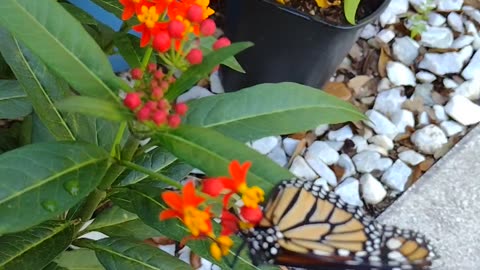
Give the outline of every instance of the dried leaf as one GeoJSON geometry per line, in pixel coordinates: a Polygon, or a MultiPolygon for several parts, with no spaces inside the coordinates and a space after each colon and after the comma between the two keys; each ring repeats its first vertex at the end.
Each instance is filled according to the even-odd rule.
{"type": "Polygon", "coordinates": [[[192,252],[190,254],[189,262],[190,260],[190,265],[191,265],[193,269],[198,269],[202,267],[201,258],[196,254],[192,252]]]}
{"type": "Polygon", "coordinates": [[[345,173],[345,168],[344,168],[340,166],[335,164],[331,168],[333,171],[337,179],[337,182],[339,182],[345,173]]]}
{"type": "Polygon", "coordinates": [[[392,61],[392,59],[387,52],[387,51],[386,47],[389,47],[387,46],[382,46],[378,63],[378,72],[380,76],[381,77],[383,78],[387,76],[387,69],[386,69],[388,61],[392,61]]]}
{"type": "Polygon", "coordinates": [[[427,157],[425,161],[424,161],[418,165],[420,169],[424,172],[428,170],[435,162],[435,160],[433,158],[429,157],[427,157]]]}
{"type": "Polygon", "coordinates": [[[339,82],[329,82],[324,86],[323,90],[327,93],[337,97],[343,100],[348,101],[352,96],[351,90],[349,89],[345,83],[339,82]]]}

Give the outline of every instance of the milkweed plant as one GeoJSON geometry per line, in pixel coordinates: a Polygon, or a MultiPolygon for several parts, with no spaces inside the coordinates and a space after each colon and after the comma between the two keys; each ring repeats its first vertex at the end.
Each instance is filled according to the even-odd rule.
{"type": "Polygon", "coordinates": [[[68,1],[41,0],[2,0],[0,22],[0,118],[4,124],[0,128],[0,269],[149,269],[191,269],[190,265],[162,250],[147,244],[144,240],[162,236],[182,247],[186,245],[193,253],[226,269],[232,267],[223,258],[236,258],[241,269],[255,269],[249,259],[235,249],[243,242],[236,232],[256,226],[262,216],[262,203],[276,183],[293,177],[289,171],[247,146],[247,142],[267,136],[276,136],[308,130],[321,124],[363,120],[364,116],[352,105],[316,89],[294,83],[261,84],[231,93],[220,94],[186,102],[177,102],[178,97],[196,85],[208,85],[208,77],[218,70],[219,65],[245,72],[233,56],[253,45],[248,42],[233,43],[226,37],[220,36],[212,16],[215,12],[206,0],[94,0],[94,2],[123,21],[119,31],[114,31],[68,1]],[[130,65],[133,82],[129,84],[114,73],[107,57],[114,54],[122,56],[130,65]],[[89,235],[102,233],[103,240],[89,235]]]}

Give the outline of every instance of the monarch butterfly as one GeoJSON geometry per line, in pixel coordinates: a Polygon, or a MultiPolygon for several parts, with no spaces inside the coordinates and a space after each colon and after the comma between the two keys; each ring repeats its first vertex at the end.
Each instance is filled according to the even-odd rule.
{"type": "Polygon", "coordinates": [[[264,209],[264,217],[258,225],[246,233],[246,239],[252,260],[255,265],[264,264],[274,264],[301,267],[313,269],[383,269],[395,270],[414,269],[428,269],[436,255],[428,240],[422,235],[414,231],[404,230],[391,226],[382,225],[364,213],[361,208],[347,204],[334,193],[326,191],[318,182],[296,179],[284,181],[277,186],[264,209]]]}

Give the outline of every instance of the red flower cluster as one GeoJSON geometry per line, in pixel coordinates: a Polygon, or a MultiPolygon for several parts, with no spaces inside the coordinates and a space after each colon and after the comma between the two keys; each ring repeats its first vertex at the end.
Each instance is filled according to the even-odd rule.
{"type": "Polygon", "coordinates": [[[189,182],[183,189],[181,195],[175,192],[167,191],[162,194],[162,198],[171,209],[163,211],[160,215],[160,220],[172,218],[179,218],[191,232],[194,237],[208,237],[213,241],[210,247],[210,251],[213,257],[218,260],[223,256],[226,256],[233,244],[233,240],[229,237],[242,229],[247,229],[253,227],[261,221],[263,215],[259,205],[264,199],[264,194],[263,190],[256,186],[248,187],[246,181],[248,170],[251,164],[247,162],[242,165],[237,161],[232,161],[229,167],[230,177],[224,177],[205,179],[202,185],[202,192],[209,195],[214,200],[222,199],[223,210],[218,214],[222,229],[219,237],[215,237],[212,227],[211,220],[215,217],[208,206],[201,206],[205,199],[196,195],[194,190],[193,183],[189,182]],[[241,196],[240,201],[233,201],[235,193],[241,196]],[[239,209],[235,207],[241,205],[239,209]]]}
{"type": "Polygon", "coordinates": [[[174,82],[175,78],[172,76],[167,76],[152,63],[148,66],[148,71],[145,75],[141,69],[133,69],[131,73],[133,79],[141,81],[135,92],[129,93],[126,96],[124,100],[124,105],[136,114],[137,120],[143,123],[153,123],[156,127],[168,125],[171,128],[175,128],[179,126],[181,122],[181,116],[185,115],[188,109],[187,105],[183,103],[179,103],[172,106],[167,99],[164,98],[164,94],[168,91],[170,84],[174,82]]]}

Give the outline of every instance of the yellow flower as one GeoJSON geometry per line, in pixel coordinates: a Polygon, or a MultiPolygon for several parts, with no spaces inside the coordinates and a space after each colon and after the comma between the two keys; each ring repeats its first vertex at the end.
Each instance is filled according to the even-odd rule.
{"type": "Polygon", "coordinates": [[[137,16],[139,21],[147,26],[147,28],[153,28],[158,21],[161,15],[157,14],[156,8],[157,7],[153,6],[149,8],[145,5],[141,7],[141,13],[137,16]]]}
{"type": "Polygon", "coordinates": [[[186,227],[189,229],[193,236],[199,236],[201,233],[208,234],[212,232],[212,226],[210,218],[211,217],[208,211],[203,211],[196,208],[190,206],[185,208],[183,221],[186,227]]]}
{"type": "Polygon", "coordinates": [[[210,249],[211,256],[215,258],[213,259],[220,260],[223,256],[227,256],[230,250],[233,245],[233,241],[230,237],[226,236],[221,236],[216,239],[214,243],[211,244],[210,249]]]}
{"type": "Polygon", "coordinates": [[[259,203],[260,203],[264,201],[264,191],[260,188],[257,186],[249,187],[248,188],[246,184],[239,187],[239,191],[242,195],[242,202],[243,200],[245,206],[253,208],[257,208],[259,203]]]}

